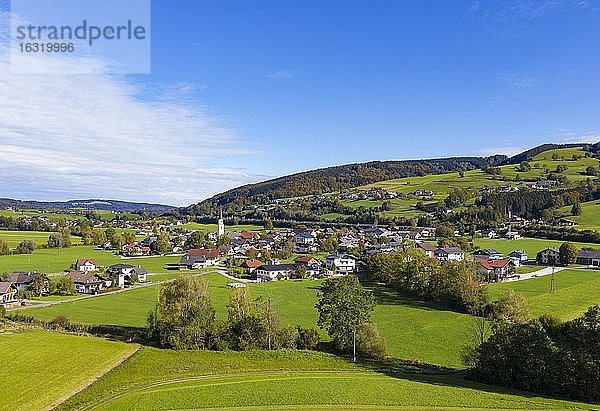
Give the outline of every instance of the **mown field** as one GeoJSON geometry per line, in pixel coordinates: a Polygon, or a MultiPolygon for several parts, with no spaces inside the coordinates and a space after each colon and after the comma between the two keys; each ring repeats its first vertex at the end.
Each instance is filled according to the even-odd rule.
{"type": "Polygon", "coordinates": [[[45,331],[29,331],[13,333],[0,333],[0,355],[3,371],[0,381],[0,391],[2,395],[0,410],[34,410],[45,409],[61,400],[65,400],[73,394],[111,369],[122,360],[138,349],[137,345],[110,341],[98,338],[77,336],[45,331]]]}
{"type": "Polygon", "coordinates": [[[558,209],[558,212],[563,216],[578,223],[577,228],[580,229],[586,229],[600,231],[600,201],[595,201],[585,202],[581,203],[581,215],[577,216],[571,214],[572,206],[568,206],[558,209]]]}
{"type": "Polygon", "coordinates": [[[551,281],[551,276],[549,275],[522,281],[494,285],[490,287],[490,295],[494,300],[504,291],[512,289],[526,296],[533,317],[538,317],[544,314],[550,314],[565,320],[572,319],[582,314],[589,307],[600,303],[600,270],[565,270],[555,273],[555,293],[550,293],[551,281]]]}
{"type": "Polygon", "coordinates": [[[140,265],[145,268],[148,272],[165,273],[171,272],[175,270],[180,257],[174,256],[168,256],[144,257],[123,259],[112,252],[103,251],[92,246],[71,246],[73,247],[58,249],[37,249],[32,254],[26,255],[16,255],[0,256],[0,273],[9,273],[15,271],[33,271],[49,273],[57,273],[62,272],[70,267],[77,259],[86,258],[94,259],[99,265],[106,266],[118,263],[126,263],[134,265],[140,265]]]}
{"type": "MultiPolygon", "coordinates": [[[[39,245],[46,244],[51,233],[50,232],[36,231],[14,231],[0,230],[0,240],[6,241],[11,249],[16,248],[19,243],[23,240],[27,239],[32,240],[39,245]]],[[[71,241],[75,244],[79,243],[80,240],[79,237],[71,237],[71,241]]]]}
{"type": "Polygon", "coordinates": [[[417,409],[447,407],[479,409],[491,408],[514,409],[566,409],[589,408],[587,405],[539,397],[469,382],[460,378],[453,372],[430,367],[401,364],[354,364],[344,359],[325,353],[289,351],[259,352],[236,352],[170,351],[145,347],[97,382],[62,405],[59,409],[116,410],[226,408],[247,409],[310,409],[394,408],[417,409]]]}
{"type": "Polygon", "coordinates": [[[17,218],[19,217],[26,216],[30,217],[37,216],[44,217],[56,222],[68,220],[78,220],[85,219],[85,216],[79,214],[73,213],[63,213],[45,212],[38,210],[22,210],[0,209],[0,216],[17,218]]]}

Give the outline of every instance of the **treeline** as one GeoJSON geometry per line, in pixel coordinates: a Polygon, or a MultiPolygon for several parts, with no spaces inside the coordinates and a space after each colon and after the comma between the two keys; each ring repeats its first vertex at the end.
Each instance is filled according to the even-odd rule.
{"type": "Polygon", "coordinates": [[[441,305],[466,312],[475,312],[478,308],[489,304],[487,288],[475,274],[471,263],[465,261],[440,263],[437,259],[428,257],[417,250],[409,249],[395,254],[376,253],[367,260],[367,275],[370,280],[383,282],[403,294],[429,300],[441,305]]]}
{"type": "Polygon", "coordinates": [[[475,350],[473,358],[472,376],[481,382],[554,396],[563,396],[578,400],[590,402],[600,402],[600,307],[596,305],[590,308],[582,316],[571,321],[563,322],[556,318],[546,315],[537,320],[526,322],[510,322],[496,328],[495,332],[475,350]]]}
{"type": "Polygon", "coordinates": [[[320,338],[316,330],[298,327],[286,327],[282,326],[271,300],[259,299],[252,301],[246,288],[236,288],[231,291],[229,299],[227,320],[223,321],[216,318],[208,281],[203,277],[181,276],[173,282],[160,287],[158,302],[148,318],[149,338],[164,348],[180,349],[241,350],[295,348],[300,349],[315,349],[320,338]]]}
{"type": "Polygon", "coordinates": [[[592,230],[579,230],[575,228],[565,227],[557,227],[542,225],[532,225],[521,228],[520,230],[522,234],[528,237],[556,240],[595,243],[600,243],[600,232],[592,230]]]}
{"type": "Polygon", "coordinates": [[[419,176],[477,169],[487,165],[495,165],[505,160],[507,156],[493,156],[488,158],[478,157],[464,157],[424,160],[391,161],[354,164],[331,167],[299,173],[259,183],[246,185],[215,196],[198,204],[177,210],[184,215],[205,215],[209,213],[216,213],[217,207],[223,207],[228,213],[236,211],[236,207],[245,205],[266,203],[279,198],[295,197],[340,191],[380,181],[406,177],[419,176]]]}

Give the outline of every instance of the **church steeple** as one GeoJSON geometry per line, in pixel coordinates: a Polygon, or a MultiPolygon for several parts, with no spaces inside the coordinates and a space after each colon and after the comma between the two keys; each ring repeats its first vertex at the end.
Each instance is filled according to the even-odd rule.
{"type": "Polygon", "coordinates": [[[220,210],[220,217],[218,221],[218,226],[217,235],[220,236],[225,234],[225,229],[223,216],[222,207],[220,210]]]}

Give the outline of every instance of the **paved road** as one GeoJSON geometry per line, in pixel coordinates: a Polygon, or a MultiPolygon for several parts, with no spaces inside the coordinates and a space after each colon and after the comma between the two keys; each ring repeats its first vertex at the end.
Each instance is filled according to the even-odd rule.
{"type": "Polygon", "coordinates": [[[556,273],[566,269],[565,267],[547,267],[530,273],[524,274],[518,274],[518,279],[516,276],[508,279],[506,282],[520,281],[533,278],[547,275],[552,274],[553,270],[556,273]]]}

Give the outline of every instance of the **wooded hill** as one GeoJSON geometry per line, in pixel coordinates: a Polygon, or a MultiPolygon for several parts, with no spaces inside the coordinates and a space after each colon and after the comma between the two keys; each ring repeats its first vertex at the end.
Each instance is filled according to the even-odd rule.
{"type": "Polygon", "coordinates": [[[197,204],[181,209],[181,214],[200,215],[210,214],[217,207],[225,206],[229,204],[240,206],[265,203],[274,199],[312,195],[335,192],[381,181],[407,177],[421,176],[453,172],[474,170],[486,166],[496,166],[509,159],[504,155],[496,155],[489,157],[456,157],[436,159],[395,161],[379,161],[330,167],[298,173],[254,184],[245,185],[214,196],[197,204]]]}

